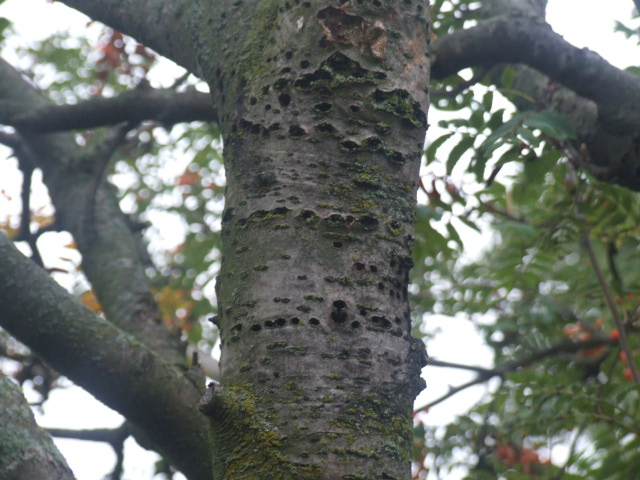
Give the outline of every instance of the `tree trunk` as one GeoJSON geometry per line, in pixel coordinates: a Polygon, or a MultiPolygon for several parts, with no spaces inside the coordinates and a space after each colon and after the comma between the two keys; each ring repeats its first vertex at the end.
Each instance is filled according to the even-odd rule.
{"type": "Polygon", "coordinates": [[[413,398],[424,386],[419,374],[425,358],[423,343],[412,339],[407,291],[417,182],[426,125],[428,63],[427,44],[427,10],[422,2],[378,2],[338,7],[322,2],[213,2],[201,21],[198,56],[222,119],[227,189],[222,231],[223,259],[217,287],[222,351],[222,386],[211,387],[202,409],[210,415],[218,448],[214,453],[216,479],[265,478],[409,478],[413,398]]]}

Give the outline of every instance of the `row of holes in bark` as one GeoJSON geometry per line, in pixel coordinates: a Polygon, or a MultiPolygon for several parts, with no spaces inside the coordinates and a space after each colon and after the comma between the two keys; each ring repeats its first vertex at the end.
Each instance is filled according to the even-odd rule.
{"type": "MultiPolygon", "coordinates": [[[[342,300],[337,300],[333,302],[330,317],[335,323],[341,324],[346,322],[348,318],[348,307],[346,302],[342,300]]],[[[392,322],[384,316],[375,315],[370,317],[370,321],[375,324],[384,328],[392,328],[392,322]]],[[[360,308],[359,314],[366,317],[368,313],[366,308],[360,308]]],[[[396,316],[394,320],[396,324],[401,324],[401,319],[396,316]]],[[[350,325],[352,325],[356,322],[359,327],[359,322],[355,321],[350,325]]]]}
{"type": "MultiPolygon", "coordinates": [[[[342,300],[335,300],[332,309],[330,316],[331,320],[338,324],[342,324],[346,323],[348,317],[347,308],[347,304],[342,300]]],[[[268,329],[287,326],[287,321],[284,317],[280,317],[274,320],[266,320],[263,325],[256,323],[250,326],[250,330],[257,333],[262,330],[263,326],[268,329]]],[[[375,315],[370,317],[370,321],[377,326],[387,329],[392,328],[392,322],[385,317],[375,315]]],[[[308,321],[311,326],[319,326],[321,322],[318,318],[312,317],[308,321]]],[[[289,322],[292,325],[298,325],[302,322],[299,317],[292,317],[289,322]]],[[[351,328],[356,329],[361,327],[360,321],[355,320],[350,323],[351,328]]],[[[231,330],[240,333],[243,328],[243,324],[237,324],[231,330]]],[[[367,316],[367,309],[361,308],[358,313],[362,316],[367,316]]],[[[395,324],[401,324],[401,318],[395,317],[395,324]]]]}

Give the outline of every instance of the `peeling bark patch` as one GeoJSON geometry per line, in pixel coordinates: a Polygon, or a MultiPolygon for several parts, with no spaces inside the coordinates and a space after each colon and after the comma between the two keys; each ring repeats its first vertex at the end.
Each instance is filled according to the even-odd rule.
{"type": "Polygon", "coordinates": [[[369,51],[374,58],[381,61],[385,59],[387,41],[385,28],[381,21],[376,20],[373,24],[360,16],[346,12],[347,2],[339,8],[331,4],[317,13],[318,21],[323,31],[323,35],[319,43],[322,48],[330,48],[336,44],[346,45],[364,51],[369,51]]]}

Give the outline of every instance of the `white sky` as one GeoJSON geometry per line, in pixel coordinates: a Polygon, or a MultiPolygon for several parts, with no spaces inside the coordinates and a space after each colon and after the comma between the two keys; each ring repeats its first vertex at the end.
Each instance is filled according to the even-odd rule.
{"type": "MultiPolygon", "coordinates": [[[[633,4],[631,0],[604,1],[600,0],[550,0],[547,17],[552,26],[570,42],[579,47],[589,47],[620,68],[637,63],[639,47],[619,34],[613,34],[614,21],[619,20],[626,24],[638,25],[638,20],[630,21],[633,4]]],[[[83,35],[87,28],[86,18],[55,3],[51,4],[41,0],[7,0],[0,8],[0,16],[10,17],[20,35],[36,41],[45,38],[55,31],[73,25],[72,34],[83,35]]],[[[119,416],[97,402],[88,394],[75,387],[54,392],[46,406],[46,415],[38,417],[42,425],[68,428],[99,428],[120,425],[119,416]]],[[[429,330],[441,329],[436,339],[429,343],[429,354],[435,358],[484,366],[491,366],[491,354],[481,343],[470,322],[460,319],[434,317],[428,320],[429,330]]],[[[70,463],[79,480],[99,480],[112,469],[115,458],[109,447],[100,444],[58,439],[58,444],[70,463]]],[[[444,425],[452,420],[456,414],[466,411],[486,390],[487,386],[480,386],[457,395],[431,410],[424,420],[430,424],[444,425]]],[[[419,396],[416,405],[423,405],[445,393],[451,385],[457,385],[471,379],[473,375],[458,370],[433,368],[426,369],[428,389],[419,396]]],[[[127,449],[125,479],[146,480],[151,478],[153,455],[144,451],[129,441],[127,449]]],[[[0,195],[0,211],[10,207],[6,200],[7,195],[19,199],[19,184],[13,188],[0,184],[6,195],[0,195]]],[[[8,174],[9,162],[0,159],[0,179],[8,174]]],[[[21,61],[5,51],[5,58],[13,63],[21,61]]],[[[459,478],[453,472],[449,479],[459,478]]]]}

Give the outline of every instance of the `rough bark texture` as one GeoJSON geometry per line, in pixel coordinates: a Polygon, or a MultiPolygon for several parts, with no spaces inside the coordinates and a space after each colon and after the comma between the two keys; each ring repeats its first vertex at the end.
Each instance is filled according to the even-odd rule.
{"type": "Polygon", "coordinates": [[[138,442],[165,455],[191,479],[209,479],[209,433],[203,418],[197,410],[201,389],[180,370],[172,367],[140,343],[82,305],[49,277],[46,272],[20,254],[15,247],[4,235],[0,235],[0,292],[0,317],[3,328],[24,343],[56,369],[93,394],[108,406],[123,414],[142,435],[137,436],[138,442]]]}
{"type": "Polygon", "coordinates": [[[0,376],[0,470],[2,480],[46,480],[50,479],[67,480],[75,479],[65,460],[56,448],[50,436],[36,424],[34,417],[19,387],[8,379],[0,376]]]}
{"type": "Polygon", "coordinates": [[[199,59],[221,114],[228,188],[223,223],[223,261],[217,288],[222,349],[222,388],[214,388],[204,408],[211,416],[220,451],[215,452],[216,478],[409,478],[412,400],[422,387],[423,345],[411,338],[407,291],[417,179],[426,126],[428,58],[427,53],[427,13],[423,2],[386,2],[338,7],[322,2],[282,2],[268,0],[249,2],[216,2],[205,10],[199,31],[199,59]]]}

